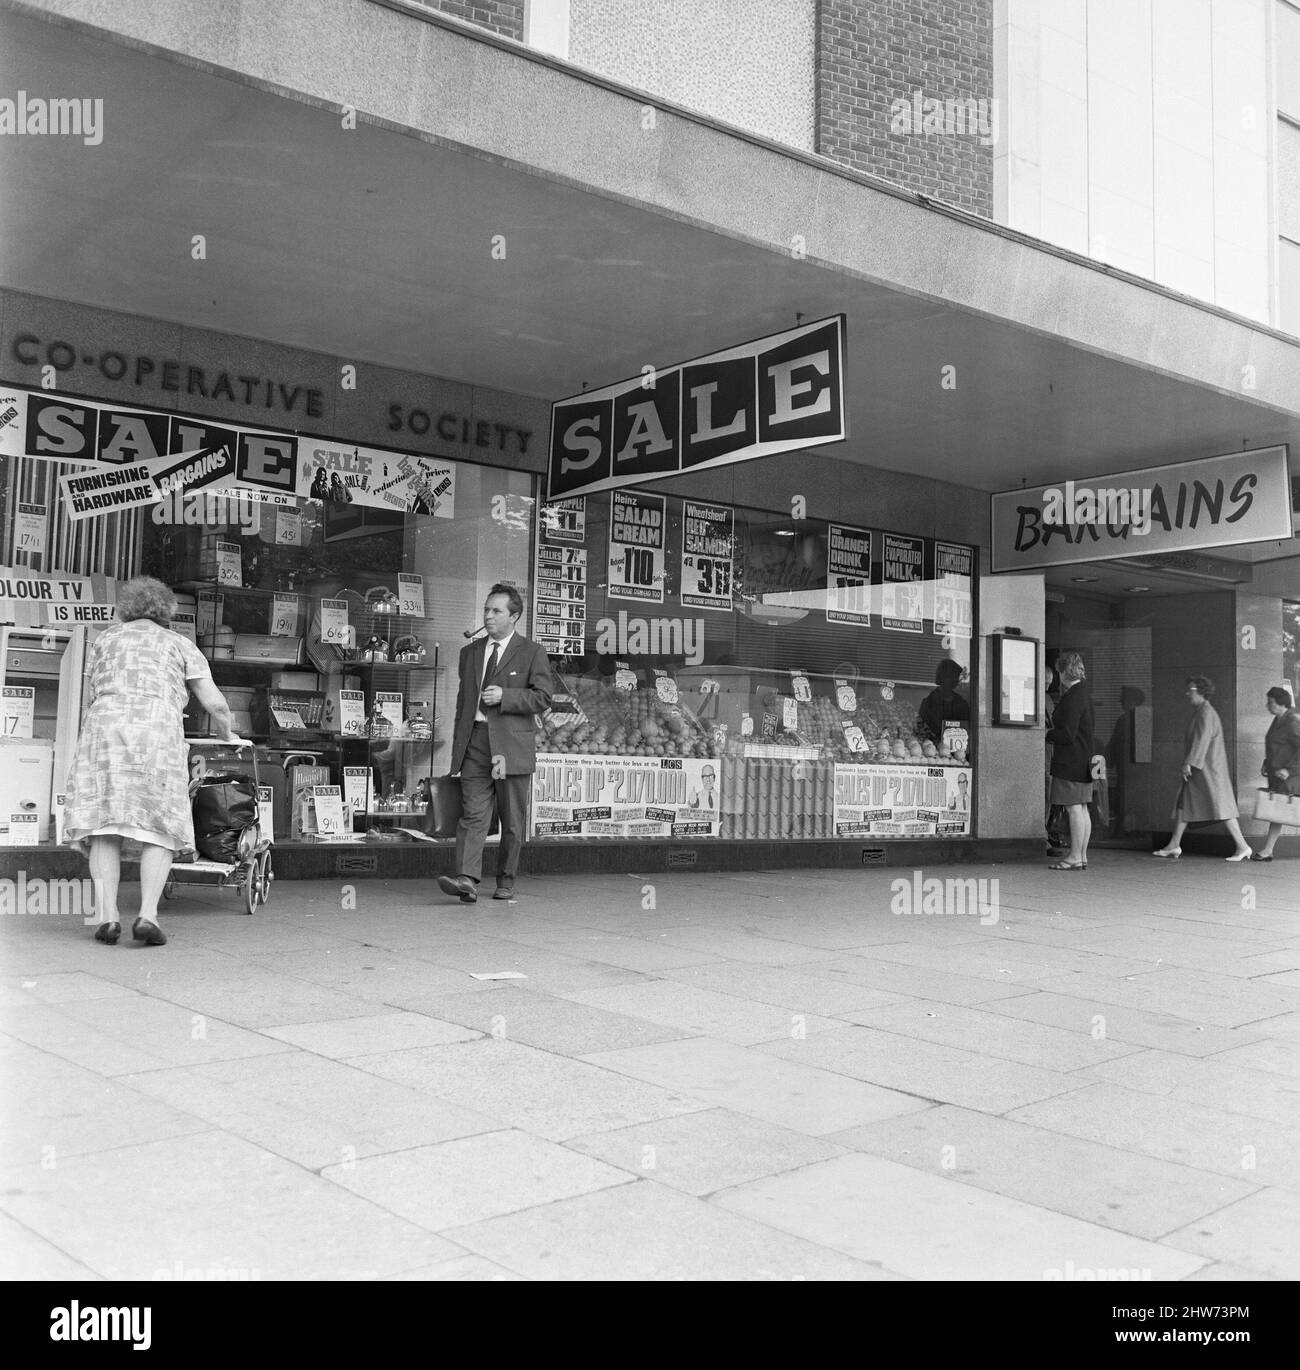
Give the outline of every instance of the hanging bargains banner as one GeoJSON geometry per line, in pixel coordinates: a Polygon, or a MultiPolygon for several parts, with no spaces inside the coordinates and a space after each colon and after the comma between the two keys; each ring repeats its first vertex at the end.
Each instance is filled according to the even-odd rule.
{"type": "Polygon", "coordinates": [[[702,839],[718,836],[720,827],[720,796],[723,762],[714,758],[577,757],[540,752],[533,780],[532,833],[539,837],[600,836],[630,838],[660,837],[702,839]]]}
{"type": "Polygon", "coordinates": [[[846,316],[839,315],[561,400],[552,405],[548,489],[550,499],[624,486],[843,440],[848,436],[844,396],[846,316]]]}
{"type": "Polygon", "coordinates": [[[1279,446],[1075,481],[991,495],[992,570],[996,573],[1120,558],[1144,557],[1262,541],[1288,541],[1294,534],[1288,448],[1279,446]]]}
{"type": "Polygon", "coordinates": [[[887,836],[908,837],[965,835],[970,833],[972,770],[967,767],[933,767],[886,764],[836,764],[834,768],[834,798],[833,819],[836,836],[887,836]]]}

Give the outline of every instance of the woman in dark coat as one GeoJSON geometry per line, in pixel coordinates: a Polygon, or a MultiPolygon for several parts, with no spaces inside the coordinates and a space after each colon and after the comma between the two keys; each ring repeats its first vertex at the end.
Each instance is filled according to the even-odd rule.
{"type": "Polygon", "coordinates": [[[1085,681],[1086,672],[1081,654],[1076,651],[1062,651],[1056,663],[1062,691],[1047,738],[1052,745],[1050,803],[1065,806],[1070,832],[1070,848],[1065,857],[1048,867],[1053,870],[1086,870],[1088,845],[1091,835],[1091,820],[1088,808],[1093,792],[1092,766],[1096,749],[1094,743],[1094,710],[1085,681]]]}
{"type": "Polygon", "coordinates": [[[1185,732],[1186,755],[1182,767],[1182,782],[1173,813],[1175,827],[1168,846],[1152,853],[1156,856],[1177,859],[1181,854],[1181,837],[1190,822],[1223,822],[1237,844],[1236,853],[1225,860],[1234,862],[1250,859],[1252,851],[1240,828],[1235,794],[1228,767],[1221,720],[1209,701],[1216,689],[1208,677],[1196,676],[1186,680],[1186,695],[1194,710],[1185,732]]]}
{"type": "MultiPolygon", "coordinates": [[[[1286,794],[1300,794],[1300,716],[1294,711],[1291,693],[1280,686],[1267,690],[1266,706],[1273,719],[1265,736],[1265,760],[1260,772],[1266,777],[1270,792],[1286,794]]],[[[1275,845],[1284,825],[1270,822],[1263,848],[1251,858],[1257,861],[1272,861],[1275,845]]]]}

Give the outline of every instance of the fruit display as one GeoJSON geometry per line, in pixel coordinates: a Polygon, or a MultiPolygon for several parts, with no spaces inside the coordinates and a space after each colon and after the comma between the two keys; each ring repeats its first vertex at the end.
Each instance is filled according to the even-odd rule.
{"type": "Polygon", "coordinates": [[[603,756],[715,757],[719,752],[711,731],[688,707],[680,703],[670,704],[660,699],[654,689],[618,690],[601,681],[560,679],[576,707],[576,712],[549,711],[543,719],[543,736],[539,741],[540,749],[563,754],[585,754],[603,756]]]}

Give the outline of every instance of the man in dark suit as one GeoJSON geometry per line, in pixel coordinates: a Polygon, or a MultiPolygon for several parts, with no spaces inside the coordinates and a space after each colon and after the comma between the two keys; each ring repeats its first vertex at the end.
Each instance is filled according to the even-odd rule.
{"type": "Polygon", "coordinates": [[[459,660],[459,685],[450,772],[460,774],[463,809],[456,836],[456,876],[439,876],[439,888],[466,903],[476,902],[482,871],[482,855],[495,804],[502,825],[495,899],[511,900],[526,821],[530,781],[536,762],[534,715],[548,708],[556,685],[544,650],[515,630],[524,606],[515,588],[497,583],[489,592],[484,605],[484,625],[488,634],[463,648],[459,660]]]}

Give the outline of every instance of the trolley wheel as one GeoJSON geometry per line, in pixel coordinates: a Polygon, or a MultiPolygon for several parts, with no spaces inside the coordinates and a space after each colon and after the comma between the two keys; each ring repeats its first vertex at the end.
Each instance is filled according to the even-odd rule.
{"type": "Polygon", "coordinates": [[[163,888],[162,894],[165,899],[170,900],[174,897],[176,888],[176,881],[174,876],[169,876],[163,888]]]}
{"type": "Polygon", "coordinates": [[[260,897],[261,884],[257,876],[257,864],[255,860],[251,860],[244,866],[243,879],[244,906],[246,914],[251,915],[256,911],[260,897]]]}
{"type": "Polygon", "coordinates": [[[260,887],[260,900],[263,905],[268,902],[271,886],[274,875],[272,868],[271,851],[267,850],[262,853],[257,864],[260,887]]]}

